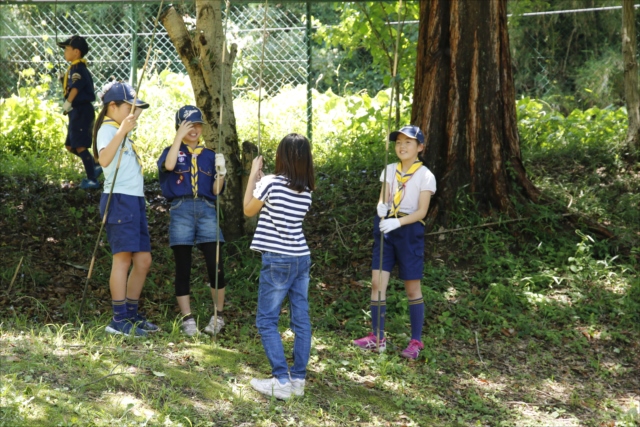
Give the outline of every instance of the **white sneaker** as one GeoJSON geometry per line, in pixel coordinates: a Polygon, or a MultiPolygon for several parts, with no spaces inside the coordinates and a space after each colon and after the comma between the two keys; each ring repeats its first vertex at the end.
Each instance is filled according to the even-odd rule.
{"type": "Polygon", "coordinates": [[[290,398],[292,393],[292,384],[288,380],[285,384],[281,384],[275,377],[273,377],[269,379],[255,379],[255,378],[250,381],[251,386],[257,391],[265,395],[275,397],[279,399],[285,400],[290,398]]]}
{"type": "Polygon", "coordinates": [[[196,323],[195,319],[191,318],[190,319],[184,320],[182,322],[181,328],[184,334],[190,337],[192,337],[195,335],[199,334],[196,323]]]}
{"type": "Polygon", "coordinates": [[[217,325],[216,322],[215,316],[212,316],[208,325],[204,328],[204,332],[212,336],[218,334],[225,325],[224,319],[220,316],[217,317],[217,325]]]}
{"type": "Polygon", "coordinates": [[[304,394],[305,383],[306,383],[305,379],[291,379],[292,393],[293,395],[298,396],[303,396],[304,394]]]}

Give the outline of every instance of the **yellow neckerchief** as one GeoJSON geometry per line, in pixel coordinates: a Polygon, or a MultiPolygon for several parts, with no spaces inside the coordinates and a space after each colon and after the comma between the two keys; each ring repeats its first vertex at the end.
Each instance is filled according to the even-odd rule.
{"type": "Polygon", "coordinates": [[[67,94],[68,78],[72,67],[77,64],[80,63],[84,63],[86,67],[87,61],[87,60],[83,58],[81,58],[76,60],[72,61],[67,70],[67,71],[64,76],[63,85],[63,90],[66,97],[67,94]]]}
{"type": "MultiPolygon", "coordinates": [[[[118,123],[113,119],[105,115],[102,124],[105,125],[109,125],[114,127],[118,129],[120,128],[120,124],[118,123]]],[[[143,168],[140,155],[134,143],[130,138],[129,140],[131,144],[131,147],[136,157],[136,159],[141,169],[141,173],[143,168]]],[[[125,151],[127,151],[126,145],[125,147],[125,151]]]]}
{"type": "Polygon", "coordinates": [[[185,143],[184,145],[186,146],[190,154],[192,155],[191,160],[191,178],[192,190],[194,198],[197,198],[198,194],[198,174],[197,159],[200,153],[204,150],[205,146],[196,146],[196,148],[192,148],[185,143]]]}
{"type": "Polygon", "coordinates": [[[391,208],[390,215],[397,217],[399,210],[400,205],[403,198],[406,184],[417,170],[421,167],[423,163],[418,160],[416,160],[409,169],[406,174],[402,174],[402,162],[398,162],[396,169],[395,176],[398,186],[393,199],[393,204],[391,208]]]}

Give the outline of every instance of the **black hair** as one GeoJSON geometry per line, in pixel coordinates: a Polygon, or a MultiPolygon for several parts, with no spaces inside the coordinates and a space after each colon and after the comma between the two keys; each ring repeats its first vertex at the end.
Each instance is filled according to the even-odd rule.
{"type": "MultiPolygon", "coordinates": [[[[97,149],[97,135],[100,128],[101,127],[107,112],[109,104],[105,104],[99,114],[94,125],[92,138],[93,142],[92,146],[93,148],[93,155],[96,160],[99,158],[99,153],[97,149]]],[[[116,108],[126,102],[124,101],[111,101],[115,104],[116,108]]]]}
{"type": "Polygon", "coordinates": [[[276,175],[281,175],[289,179],[287,187],[298,192],[307,190],[312,192],[315,188],[315,180],[311,144],[307,138],[301,135],[295,133],[291,133],[282,139],[276,151],[276,162],[275,171],[276,175]]]}

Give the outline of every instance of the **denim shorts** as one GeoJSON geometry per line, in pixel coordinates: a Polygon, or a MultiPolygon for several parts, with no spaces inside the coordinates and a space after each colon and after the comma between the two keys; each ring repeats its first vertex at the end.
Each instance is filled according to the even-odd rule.
{"type": "Polygon", "coordinates": [[[215,202],[202,198],[179,197],[172,200],[170,210],[169,240],[170,246],[183,245],[195,245],[203,243],[216,242],[219,236],[220,241],[224,243],[224,238],[218,226],[216,215],[215,202]]]}
{"type": "MultiPolygon", "coordinates": [[[[123,252],[150,252],[151,248],[146,215],[146,205],[144,197],[113,193],[110,203],[105,227],[112,254],[123,252]]],[[[100,204],[100,209],[101,217],[104,217],[104,213],[109,194],[102,193],[100,204]]]]}
{"type": "MultiPolygon", "coordinates": [[[[418,280],[423,277],[424,257],[424,234],[425,226],[420,222],[416,222],[398,228],[388,233],[384,234],[384,240],[382,266],[383,271],[391,272],[394,266],[398,263],[399,269],[399,278],[402,280],[418,280]]],[[[379,270],[380,266],[380,239],[381,235],[379,227],[380,218],[376,216],[374,219],[374,225],[373,234],[374,240],[372,262],[372,270],[379,270]]]]}

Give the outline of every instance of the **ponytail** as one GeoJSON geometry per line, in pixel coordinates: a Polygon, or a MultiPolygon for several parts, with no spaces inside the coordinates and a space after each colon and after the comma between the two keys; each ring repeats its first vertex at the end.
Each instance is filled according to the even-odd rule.
{"type": "Polygon", "coordinates": [[[96,160],[100,159],[99,158],[99,154],[97,150],[97,135],[108,109],[108,105],[104,105],[98,116],[94,125],[92,139],[93,155],[96,160]]]}
{"type": "MultiPolygon", "coordinates": [[[[108,106],[111,104],[102,105],[103,107],[98,116],[94,125],[92,138],[93,144],[92,143],[93,151],[93,155],[96,160],[100,159],[99,158],[99,153],[97,149],[97,138],[98,132],[101,126],[108,111],[108,106]]],[[[124,103],[124,101],[112,101],[117,108],[124,103]]]]}

